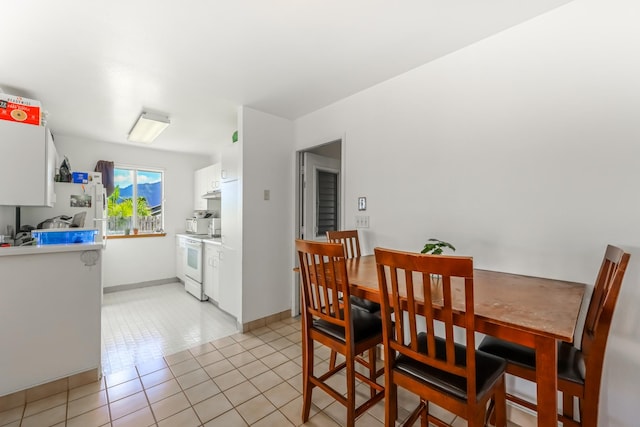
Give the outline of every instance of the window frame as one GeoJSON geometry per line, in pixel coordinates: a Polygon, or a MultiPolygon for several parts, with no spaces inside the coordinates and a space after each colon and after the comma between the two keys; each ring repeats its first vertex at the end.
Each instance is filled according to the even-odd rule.
{"type": "MultiPolygon", "coordinates": [[[[118,233],[110,234],[109,226],[107,228],[107,238],[147,237],[158,236],[162,236],[166,235],[165,231],[165,168],[119,163],[114,163],[114,174],[117,169],[130,171],[133,172],[132,193],[132,210],[130,234],[124,234],[118,233]],[[159,231],[150,231],[139,234],[135,234],[135,229],[139,228],[139,221],[137,209],[138,189],[138,172],[144,172],[159,173],[161,177],[161,184],[160,219],[161,225],[159,231]]],[[[111,218],[107,213],[107,220],[111,218]]],[[[119,184],[114,183],[114,187],[119,184]]]]}

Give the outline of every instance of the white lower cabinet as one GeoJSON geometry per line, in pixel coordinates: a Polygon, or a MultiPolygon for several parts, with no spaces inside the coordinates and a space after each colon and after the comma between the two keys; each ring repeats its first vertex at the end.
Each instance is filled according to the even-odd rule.
{"type": "Polygon", "coordinates": [[[240,293],[238,275],[239,254],[237,250],[222,246],[220,253],[219,274],[220,280],[219,299],[218,304],[220,308],[238,319],[240,314],[240,293]]]}
{"type": "Polygon", "coordinates": [[[215,256],[213,260],[213,276],[214,280],[213,293],[214,300],[217,304],[219,302],[220,288],[220,258],[222,250],[221,250],[220,246],[217,246],[215,256]]]}
{"type": "Polygon", "coordinates": [[[185,245],[186,243],[186,238],[181,236],[176,236],[176,274],[177,278],[181,280],[184,284],[185,280],[184,259],[186,251],[185,245]]]}
{"type": "Polygon", "coordinates": [[[205,242],[204,249],[203,281],[204,293],[210,300],[216,303],[219,303],[219,291],[220,287],[219,266],[219,262],[220,244],[205,242]]]}

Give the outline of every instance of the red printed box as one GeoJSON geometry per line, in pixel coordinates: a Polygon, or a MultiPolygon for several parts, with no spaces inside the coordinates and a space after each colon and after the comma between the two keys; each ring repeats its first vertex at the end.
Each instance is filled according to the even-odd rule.
{"type": "Polygon", "coordinates": [[[35,125],[39,126],[41,123],[41,102],[30,99],[17,96],[0,93],[0,119],[23,123],[35,125]]]}

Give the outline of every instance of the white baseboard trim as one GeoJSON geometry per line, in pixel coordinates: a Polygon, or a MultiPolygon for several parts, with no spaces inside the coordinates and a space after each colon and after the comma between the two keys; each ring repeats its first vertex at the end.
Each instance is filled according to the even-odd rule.
{"type": "Polygon", "coordinates": [[[103,288],[103,293],[109,293],[121,291],[141,288],[160,285],[179,282],[179,278],[173,277],[175,278],[170,278],[140,282],[128,284],[118,285],[106,287],[103,288]]]}
{"type": "Polygon", "coordinates": [[[516,424],[521,427],[537,427],[537,414],[529,409],[518,405],[511,402],[507,401],[507,419],[512,423],[516,424]]]}

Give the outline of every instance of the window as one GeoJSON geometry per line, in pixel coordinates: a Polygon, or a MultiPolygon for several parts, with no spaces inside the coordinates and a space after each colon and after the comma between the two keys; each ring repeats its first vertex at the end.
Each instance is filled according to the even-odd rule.
{"type": "Polygon", "coordinates": [[[115,167],[114,172],[115,190],[108,199],[108,235],[129,235],[132,231],[144,234],[163,232],[164,226],[163,220],[164,184],[162,171],[145,168],[115,167]]]}
{"type": "Polygon", "coordinates": [[[327,231],[338,230],[338,173],[323,171],[318,171],[318,177],[317,181],[318,185],[316,196],[317,215],[316,219],[317,227],[317,231],[316,236],[324,236],[327,231]]]}

